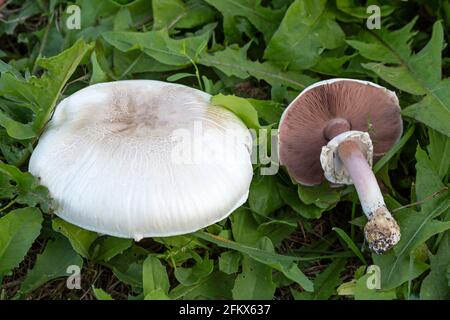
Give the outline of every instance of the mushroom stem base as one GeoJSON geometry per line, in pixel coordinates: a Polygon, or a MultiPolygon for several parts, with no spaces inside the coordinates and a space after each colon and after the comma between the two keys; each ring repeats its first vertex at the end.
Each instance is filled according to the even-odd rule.
{"type": "Polygon", "coordinates": [[[367,223],[364,228],[365,237],[368,243],[370,249],[377,254],[383,253],[387,251],[397,244],[401,237],[400,230],[399,226],[386,207],[383,206],[373,213],[371,219],[367,223]]]}
{"type": "Polygon", "coordinates": [[[338,149],[338,154],[348,172],[352,179],[356,189],[364,212],[369,220],[364,229],[367,242],[370,249],[377,254],[384,253],[395,245],[400,239],[400,228],[386,207],[382,194],[375,176],[364,155],[364,146],[360,141],[353,139],[347,139],[339,144],[338,149]]]}

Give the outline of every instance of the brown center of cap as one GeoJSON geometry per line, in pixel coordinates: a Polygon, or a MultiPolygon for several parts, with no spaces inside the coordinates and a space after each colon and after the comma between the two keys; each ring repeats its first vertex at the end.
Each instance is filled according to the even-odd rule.
{"type": "Polygon", "coordinates": [[[342,118],[334,118],[330,120],[329,120],[326,125],[323,131],[324,137],[329,141],[333,139],[336,136],[344,132],[351,130],[351,124],[346,119],[342,118]]]}

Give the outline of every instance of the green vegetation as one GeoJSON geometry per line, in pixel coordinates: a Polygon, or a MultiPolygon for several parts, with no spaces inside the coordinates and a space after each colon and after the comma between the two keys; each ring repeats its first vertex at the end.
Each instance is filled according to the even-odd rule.
{"type": "Polygon", "coordinates": [[[450,49],[450,5],[448,1],[320,0],[79,0],[72,2],[60,0],[0,0],[0,299],[291,299],[450,299],[450,200],[448,188],[450,173],[450,49]],[[348,77],[372,81],[396,91],[402,108],[404,134],[400,142],[375,165],[374,170],[384,189],[387,204],[402,229],[402,239],[394,249],[383,255],[371,254],[364,242],[362,227],[365,223],[353,186],[333,190],[326,184],[311,188],[294,184],[282,167],[277,175],[263,176],[256,165],[248,202],[223,221],[193,234],[166,238],[149,238],[138,242],[101,235],[81,229],[58,218],[52,212],[52,199],[45,187],[27,171],[28,158],[60,99],[90,84],[125,79],[152,79],[182,83],[214,94],[213,101],[233,111],[251,128],[276,128],[283,109],[309,84],[333,77],[348,77]],[[379,5],[381,10],[381,29],[368,30],[366,7],[371,4],[379,5]],[[372,263],[380,267],[382,289],[369,289],[366,284],[371,275],[365,271],[372,263]],[[81,267],[81,289],[67,289],[66,282],[70,265],[81,267]],[[80,29],[73,29],[75,11],[66,9],[73,3],[80,8],[80,29]]]}

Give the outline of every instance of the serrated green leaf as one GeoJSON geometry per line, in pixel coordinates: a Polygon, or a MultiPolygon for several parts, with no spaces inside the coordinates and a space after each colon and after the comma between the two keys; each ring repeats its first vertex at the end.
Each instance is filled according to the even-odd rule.
{"type": "Polygon", "coordinates": [[[410,47],[412,38],[414,34],[411,29],[417,19],[413,19],[407,26],[395,31],[391,31],[385,28],[378,31],[370,31],[371,42],[364,42],[356,40],[347,41],[350,45],[359,50],[360,54],[369,59],[379,61],[375,63],[365,63],[364,67],[374,72],[383,79],[392,85],[402,90],[415,95],[426,95],[421,101],[405,109],[402,113],[406,116],[411,117],[450,137],[450,128],[448,124],[450,117],[450,79],[441,80],[442,71],[443,29],[441,22],[434,22],[431,38],[426,46],[417,54],[413,55],[410,47]],[[389,66],[385,64],[395,64],[389,66]]]}
{"type": "Polygon", "coordinates": [[[142,288],[142,262],[136,262],[134,261],[129,263],[125,266],[112,266],[112,270],[114,274],[120,281],[132,286],[142,288]]]}
{"type": "Polygon", "coordinates": [[[41,9],[38,3],[31,1],[26,1],[19,11],[14,12],[8,16],[8,20],[4,21],[0,26],[0,32],[2,33],[4,32],[8,34],[13,34],[17,26],[28,18],[35,15],[40,13],[41,9]]]}
{"type": "Polygon", "coordinates": [[[83,257],[90,258],[89,250],[92,244],[98,236],[98,234],[81,228],[66,221],[59,218],[52,219],[52,228],[56,231],[62,234],[67,237],[71,244],[74,250],[83,257]]]}
{"type": "Polygon", "coordinates": [[[144,300],[168,300],[170,299],[167,295],[163,290],[164,289],[157,289],[145,295],[144,300]]]}
{"type": "Polygon", "coordinates": [[[83,40],[79,40],[70,48],[56,56],[48,58],[42,58],[37,61],[38,65],[47,70],[41,78],[32,77],[26,81],[17,78],[14,74],[7,72],[2,74],[0,81],[0,94],[10,98],[19,99],[29,104],[29,107],[34,111],[35,116],[32,127],[36,135],[40,133],[49,119],[59,98],[61,91],[87,52],[92,49],[92,45],[86,44],[83,40]]]}
{"type": "Polygon", "coordinates": [[[420,290],[420,298],[427,300],[446,300],[450,299],[450,289],[447,282],[446,271],[448,265],[450,265],[450,233],[446,232],[443,237],[440,244],[436,255],[431,257],[431,266],[430,264],[431,271],[423,281],[420,290]]]}
{"type": "Polygon", "coordinates": [[[280,194],[286,204],[288,204],[294,211],[298,213],[305,218],[310,219],[318,219],[321,215],[324,210],[314,205],[306,205],[300,200],[298,192],[296,190],[280,184],[278,186],[280,194]]]}
{"type": "Polygon", "coordinates": [[[258,30],[262,32],[267,43],[275,31],[282,17],[284,9],[272,9],[261,5],[261,0],[204,0],[208,3],[213,6],[223,14],[223,26],[225,35],[229,43],[238,42],[240,38],[239,30],[237,30],[235,16],[242,16],[249,20],[258,30]]]}
{"type": "Polygon", "coordinates": [[[447,137],[450,136],[450,127],[448,124],[450,120],[450,78],[447,78],[436,85],[428,95],[427,95],[419,102],[410,106],[402,111],[403,115],[414,119],[446,135],[447,137]]]}
{"type": "Polygon", "coordinates": [[[158,258],[150,254],[145,260],[143,264],[143,273],[142,271],[143,278],[142,282],[145,296],[153,292],[160,291],[165,294],[167,294],[170,286],[169,281],[167,274],[166,268],[162,264],[158,258]]]}
{"type": "MultiPolygon", "coordinates": [[[[390,251],[381,255],[372,254],[373,262],[381,268],[381,288],[388,290],[397,287],[406,281],[414,279],[428,269],[428,265],[414,258],[411,266],[410,255],[412,251],[431,237],[436,234],[450,229],[450,222],[439,221],[434,218],[447,211],[450,206],[450,199],[447,198],[440,202],[438,206],[431,211],[417,212],[413,210],[405,209],[396,213],[395,217],[400,227],[402,235],[398,244],[390,251]]],[[[393,204],[393,200],[388,200],[393,204]]]]}
{"type": "Polygon", "coordinates": [[[15,139],[22,140],[28,139],[32,138],[36,136],[36,132],[35,132],[30,124],[24,124],[13,119],[0,109],[0,126],[5,128],[9,136],[15,139]]]}
{"type": "Polygon", "coordinates": [[[158,1],[152,1],[154,20],[153,26],[154,30],[177,28],[193,28],[212,21],[215,15],[215,11],[203,2],[198,0],[188,0],[186,3],[180,0],[160,0],[158,1]]]}
{"type": "Polygon", "coordinates": [[[416,161],[417,159],[416,168],[416,197],[419,202],[424,201],[420,205],[421,211],[430,211],[435,208],[440,198],[430,199],[427,198],[438,192],[443,190],[444,186],[439,177],[437,173],[434,169],[433,165],[425,151],[418,147],[416,153],[416,161]]]}
{"type": "Polygon", "coordinates": [[[366,268],[365,266],[361,266],[355,271],[354,275],[354,279],[341,285],[336,289],[339,295],[353,296],[357,300],[391,300],[397,298],[395,289],[384,290],[376,287],[379,283],[379,278],[378,269],[374,268],[370,273],[369,268],[365,274],[366,268]]]}
{"type": "Polygon", "coordinates": [[[0,218],[0,277],[8,274],[13,268],[17,267],[24,258],[34,241],[38,236],[40,232],[43,219],[39,209],[35,208],[24,208],[12,211],[0,218]]]}
{"type": "Polygon", "coordinates": [[[233,238],[238,242],[244,244],[253,246],[263,235],[257,230],[258,224],[255,219],[251,211],[245,208],[238,208],[230,218],[231,222],[233,238]]]}
{"type": "Polygon", "coordinates": [[[237,272],[240,264],[241,260],[242,257],[240,253],[233,251],[226,251],[221,254],[219,258],[219,270],[225,273],[226,274],[233,274],[237,272]]]}
{"type": "Polygon", "coordinates": [[[309,205],[313,204],[322,209],[326,209],[330,208],[336,204],[340,199],[340,190],[334,188],[330,188],[328,183],[325,182],[320,185],[316,186],[308,186],[298,185],[298,194],[303,203],[309,205]]]}
{"type": "Polygon", "coordinates": [[[212,299],[216,300],[231,299],[231,290],[233,287],[234,280],[234,276],[225,274],[221,272],[216,271],[196,285],[190,286],[179,285],[170,292],[169,297],[172,299],[185,299],[189,300],[196,299],[212,299]]]}
{"type": "Polygon", "coordinates": [[[123,31],[128,30],[130,26],[132,26],[133,23],[130,12],[127,7],[121,7],[118,12],[115,14],[113,24],[113,30],[116,31],[123,31]]]}
{"type": "Polygon", "coordinates": [[[271,268],[252,259],[244,255],[242,262],[242,272],[237,277],[232,291],[233,299],[242,300],[268,300],[272,299],[276,288],[275,284],[272,279],[272,272],[271,268]]]}
{"type": "Polygon", "coordinates": [[[271,124],[278,123],[280,119],[284,109],[283,109],[281,104],[274,101],[268,100],[261,100],[250,98],[246,100],[248,100],[256,110],[259,118],[264,122],[269,125],[271,124]]]}
{"type": "Polygon", "coordinates": [[[278,29],[271,39],[264,53],[265,58],[291,70],[297,70],[306,69],[315,65],[324,49],[334,49],[344,44],[344,39],[345,35],[338,24],[335,20],[333,14],[326,7],[326,0],[296,0],[289,7],[278,29]]]}
{"type": "Polygon", "coordinates": [[[434,130],[430,129],[428,130],[430,142],[427,148],[429,154],[435,170],[441,179],[450,172],[450,138],[434,130]]]}
{"type": "Polygon", "coordinates": [[[133,240],[131,239],[116,238],[116,237],[109,236],[104,238],[103,238],[98,246],[98,250],[95,255],[94,259],[100,261],[105,260],[103,261],[108,261],[117,255],[121,253],[132,246],[133,240]]]}
{"type": "Polygon", "coordinates": [[[167,247],[173,247],[178,249],[182,249],[186,250],[189,249],[193,250],[197,248],[202,248],[206,249],[207,247],[200,241],[194,237],[190,235],[178,235],[180,236],[161,237],[163,238],[158,237],[152,238],[156,241],[160,243],[165,245],[167,247]]]}
{"type": "Polygon", "coordinates": [[[295,290],[291,290],[293,297],[297,300],[326,300],[330,298],[336,290],[336,288],[340,285],[341,281],[340,276],[345,267],[346,261],[345,259],[336,259],[322,272],[314,278],[314,292],[299,292],[295,290]]]}
{"type": "MultiPolygon", "coordinates": [[[[367,19],[372,13],[368,13],[367,10],[368,2],[367,6],[358,6],[356,0],[337,0],[336,5],[338,9],[354,17],[363,19],[367,19]]],[[[395,8],[390,5],[382,5],[377,1],[371,1],[369,5],[375,5],[379,8],[380,12],[380,17],[384,17],[389,15],[393,12],[395,8]]]]}
{"type": "Polygon", "coordinates": [[[92,74],[90,80],[90,84],[105,82],[109,79],[107,75],[102,69],[98,61],[96,52],[94,51],[93,51],[90,58],[92,66],[92,74]]]}
{"type": "Polygon", "coordinates": [[[342,240],[346,243],[348,247],[361,261],[363,263],[367,266],[367,262],[359,249],[349,236],[347,234],[345,231],[337,227],[333,227],[332,230],[336,231],[336,232],[342,240]]]}
{"type": "Polygon", "coordinates": [[[259,233],[264,235],[268,237],[272,242],[275,246],[279,246],[283,240],[288,238],[295,230],[297,227],[297,223],[296,219],[291,219],[295,221],[290,221],[282,217],[278,220],[272,220],[260,224],[257,229],[259,233]]]}
{"type": "Polygon", "coordinates": [[[125,52],[123,52],[115,48],[114,47],[113,64],[113,69],[115,74],[119,75],[120,79],[131,75],[137,73],[153,72],[162,73],[164,72],[182,69],[185,66],[176,66],[164,64],[153,58],[147,55],[138,49],[125,52]]]}
{"type": "Polygon", "coordinates": [[[249,205],[251,210],[261,215],[266,216],[283,206],[283,201],[278,190],[278,180],[277,176],[271,175],[255,175],[251,183],[249,194],[249,205]]]}
{"type": "Polygon", "coordinates": [[[206,257],[197,261],[195,265],[191,268],[184,268],[180,267],[176,268],[174,273],[177,280],[183,285],[187,286],[191,286],[197,284],[204,278],[211,274],[214,268],[214,261],[210,259],[207,255],[206,257]]]}
{"type": "Polygon", "coordinates": [[[111,296],[111,295],[106,292],[102,289],[100,288],[96,288],[93,286],[92,285],[92,289],[97,300],[114,300],[111,296]]]}
{"type": "Polygon", "coordinates": [[[175,82],[181,79],[183,79],[189,77],[194,77],[197,75],[190,73],[177,73],[168,77],[166,80],[170,82],[175,82]]]}
{"type": "Polygon", "coordinates": [[[10,191],[14,190],[14,195],[17,195],[15,202],[33,207],[39,204],[41,208],[44,212],[48,212],[51,202],[49,194],[48,189],[43,186],[39,185],[38,180],[28,172],[22,172],[16,167],[12,165],[5,164],[0,161],[0,177],[3,173],[6,179],[14,181],[17,185],[10,191]]]}
{"type": "Polygon", "coordinates": [[[294,261],[302,259],[299,257],[293,257],[275,254],[270,239],[266,237],[264,239],[264,250],[242,244],[216,236],[202,232],[198,232],[194,234],[200,238],[226,248],[236,250],[249,256],[253,259],[259,262],[269,266],[283,273],[288,278],[296,282],[300,285],[307,291],[312,292],[313,290],[313,283],[303,274],[294,261]]]}
{"type": "Polygon", "coordinates": [[[310,69],[315,72],[323,74],[328,75],[339,77],[347,76],[350,78],[356,73],[349,68],[345,69],[344,66],[351,61],[355,60],[356,54],[350,55],[343,55],[340,53],[336,56],[325,56],[325,54],[321,55],[318,60],[316,64],[312,67],[310,69]]]}
{"type": "Polygon", "coordinates": [[[373,172],[375,173],[379,172],[382,167],[387,164],[394,155],[399,152],[408,141],[414,133],[415,127],[411,126],[403,135],[399,141],[393,146],[390,149],[381,159],[377,161],[373,168],[373,172]]]}
{"type": "Polygon", "coordinates": [[[375,275],[368,273],[358,279],[356,282],[353,293],[355,300],[392,300],[397,298],[396,293],[394,289],[387,290],[373,289],[368,287],[367,283],[370,277],[375,275]]]}
{"type": "MultiPolygon", "coordinates": [[[[420,95],[429,94],[434,97],[433,88],[438,84],[441,79],[441,68],[442,62],[441,57],[441,53],[443,46],[443,32],[441,23],[437,22],[434,24],[432,37],[426,46],[420,52],[415,55],[412,54],[409,48],[409,39],[405,37],[400,43],[404,44],[405,48],[397,47],[395,42],[388,42],[399,39],[391,38],[390,40],[388,30],[381,31],[377,36],[381,38],[382,44],[395,58],[389,61],[378,59],[377,60],[384,63],[395,63],[399,65],[395,67],[389,67],[382,64],[377,64],[371,63],[364,66],[376,73],[385,80],[400,89],[410,93],[420,95]]],[[[408,31],[408,37],[414,35],[408,31]]],[[[402,31],[410,25],[408,25],[399,31],[402,31]]]]}
{"type": "Polygon", "coordinates": [[[48,282],[61,277],[66,277],[71,275],[67,273],[67,268],[70,266],[78,266],[81,270],[83,263],[82,258],[73,250],[69,241],[63,237],[57,237],[56,239],[48,242],[42,254],[38,255],[35,263],[32,269],[29,270],[19,290],[20,294],[26,294],[48,282]]]}
{"type": "Polygon", "coordinates": [[[346,41],[349,45],[358,50],[361,55],[368,59],[388,63],[394,63],[399,64],[403,60],[409,59],[411,55],[411,40],[416,33],[412,31],[412,29],[418,18],[414,18],[413,20],[398,30],[389,30],[386,28],[382,28],[378,30],[367,31],[365,35],[367,39],[355,40],[348,40],[346,41]]]}
{"type": "Polygon", "coordinates": [[[225,73],[227,76],[235,76],[241,79],[246,79],[251,76],[259,80],[263,80],[272,85],[279,85],[281,84],[294,89],[300,90],[313,83],[316,80],[309,76],[305,75],[298,71],[284,71],[279,67],[270,62],[265,62],[261,63],[257,61],[252,61],[247,58],[247,51],[248,47],[240,48],[235,46],[231,47],[226,47],[224,50],[211,53],[205,53],[200,56],[199,63],[207,66],[214,67],[225,73]]]}
{"type": "Polygon", "coordinates": [[[121,51],[126,52],[136,49],[140,50],[151,57],[164,64],[178,66],[187,66],[198,59],[198,55],[204,50],[211,35],[211,29],[207,30],[200,35],[190,37],[181,39],[174,39],[169,36],[167,30],[143,32],[107,32],[102,35],[107,42],[121,51]]]}

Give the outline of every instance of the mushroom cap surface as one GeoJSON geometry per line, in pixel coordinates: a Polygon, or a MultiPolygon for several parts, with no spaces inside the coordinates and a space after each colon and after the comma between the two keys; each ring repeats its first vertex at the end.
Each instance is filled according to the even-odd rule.
{"type": "Polygon", "coordinates": [[[322,148],[335,136],[346,131],[359,131],[368,132],[373,143],[374,160],[376,160],[389,150],[399,139],[403,129],[399,103],[395,93],[373,83],[366,81],[339,78],[318,82],[303,90],[299,96],[287,107],[282,116],[279,127],[279,150],[280,163],[286,167],[290,175],[299,183],[310,186],[320,184],[324,179],[324,173],[321,166],[320,157],[322,148]]]}
{"type": "Polygon", "coordinates": [[[31,157],[29,169],[49,190],[56,203],[55,213],[67,221],[89,230],[118,237],[139,239],[152,236],[170,236],[193,232],[223,219],[246,201],[253,172],[250,155],[252,139],[248,130],[241,120],[231,112],[221,107],[210,105],[210,94],[181,85],[149,80],[126,80],[92,85],[81,90],[61,101],[31,157]]]}

